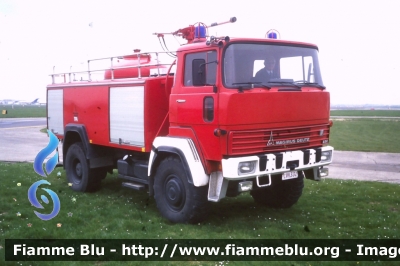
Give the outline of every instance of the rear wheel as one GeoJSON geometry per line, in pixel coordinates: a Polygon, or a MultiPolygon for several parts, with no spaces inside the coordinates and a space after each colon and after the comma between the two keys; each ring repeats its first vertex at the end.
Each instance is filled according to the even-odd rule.
{"type": "Polygon", "coordinates": [[[298,172],[298,178],[283,181],[281,180],[275,180],[271,186],[266,187],[259,189],[251,191],[252,198],[258,203],[272,208],[289,208],[296,203],[302,194],[302,192],[304,185],[304,178],[302,172],[298,172]]]}
{"type": "Polygon", "coordinates": [[[162,215],[170,221],[176,223],[194,223],[199,222],[205,219],[208,213],[207,186],[199,187],[195,187],[193,184],[189,183],[181,162],[177,157],[168,157],[159,164],[154,180],[154,190],[157,207],[162,215]]]}
{"type": "Polygon", "coordinates": [[[76,191],[85,192],[98,190],[100,188],[101,180],[103,173],[98,172],[98,169],[90,169],[89,166],[88,161],[86,158],[84,150],[82,143],[78,142],[71,145],[66,154],[65,166],[68,183],[72,184],[71,188],[76,191]]]}

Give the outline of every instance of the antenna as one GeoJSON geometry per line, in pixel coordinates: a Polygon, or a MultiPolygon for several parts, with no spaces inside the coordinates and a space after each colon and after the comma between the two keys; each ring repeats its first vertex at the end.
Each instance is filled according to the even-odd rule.
{"type": "Polygon", "coordinates": [[[158,36],[156,37],[163,38],[165,34],[169,34],[177,36],[180,36],[188,41],[188,43],[192,43],[195,39],[199,39],[206,38],[207,33],[206,32],[207,28],[221,25],[229,23],[233,23],[237,21],[236,17],[231,17],[228,21],[222,22],[217,23],[217,22],[211,24],[211,25],[207,26],[203,23],[199,22],[189,26],[170,33],[155,33],[153,34],[158,36]]]}
{"type": "Polygon", "coordinates": [[[233,23],[236,22],[237,18],[236,20],[236,17],[232,17],[227,21],[218,23],[216,22],[213,23],[209,26],[207,27],[212,27],[221,25],[229,23],[233,23]]]}

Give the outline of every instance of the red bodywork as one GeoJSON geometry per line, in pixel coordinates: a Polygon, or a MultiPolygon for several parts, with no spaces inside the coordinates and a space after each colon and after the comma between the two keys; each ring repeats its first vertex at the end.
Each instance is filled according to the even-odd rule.
{"type": "MultiPolygon", "coordinates": [[[[57,89],[63,89],[64,101],[64,111],[63,113],[64,127],[69,124],[84,124],[91,144],[143,152],[148,152],[151,150],[152,142],[157,135],[166,135],[168,131],[168,124],[163,122],[167,120],[168,108],[168,97],[165,87],[166,78],[163,78],[153,78],[140,81],[136,80],[126,81],[122,84],[118,81],[105,83],[103,82],[91,82],[90,86],[84,83],[66,86],[64,85],[53,86],[48,90],[57,89]],[[109,100],[109,87],[140,86],[144,86],[145,95],[144,114],[145,147],[141,147],[126,145],[121,145],[110,142],[109,100]]],[[[172,77],[169,77],[169,84],[172,84],[172,77]]],[[[57,137],[63,138],[62,134],[57,137]]]]}
{"type": "Polygon", "coordinates": [[[110,69],[111,70],[106,70],[104,75],[104,79],[120,79],[136,77],[149,77],[151,73],[150,74],[150,70],[154,69],[155,71],[161,67],[154,61],[153,62],[150,54],[132,54],[134,55],[125,56],[121,58],[117,58],[116,62],[113,64],[114,70],[110,69]],[[132,66],[138,66],[138,67],[132,68],[132,66]],[[144,67],[139,66],[148,65],[144,67]]]}
{"type": "MultiPolygon", "coordinates": [[[[48,90],[63,89],[64,109],[63,117],[64,127],[68,124],[84,124],[91,144],[122,149],[129,151],[150,152],[155,136],[189,137],[193,140],[198,150],[207,173],[210,174],[225,156],[251,155],[282,151],[321,147],[329,138],[329,121],[330,97],[328,92],[314,87],[302,87],[301,92],[279,91],[276,86],[269,90],[257,88],[240,93],[235,89],[228,89],[223,86],[220,68],[217,75],[216,83],[217,93],[212,86],[195,87],[184,86],[183,78],[185,57],[187,53],[213,50],[217,51],[219,63],[222,59],[223,47],[207,46],[204,41],[183,46],[177,51],[178,63],[175,76],[148,77],[150,67],[142,67],[142,78],[118,79],[138,75],[137,69],[123,72],[114,71],[114,80],[107,80],[111,78],[111,70],[105,73],[106,80],[97,82],[84,82],[68,84],[49,85],[48,90]],[[110,87],[123,87],[126,86],[144,86],[144,126],[145,146],[141,147],[110,142],[109,99],[110,87]],[[214,106],[214,119],[210,122],[204,121],[204,101],[206,97],[213,98],[214,106]],[[268,146],[269,139],[279,140],[314,137],[313,141],[296,144],[285,143],[281,145],[268,146]],[[218,129],[227,133],[220,136],[213,134],[218,129]],[[324,136],[318,134],[324,128],[324,136]]],[[[299,43],[263,39],[256,41],[296,45],[304,45],[299,43]]],[[[138,61],[137,56],[132,58],[134,62],[138,61]]],[[[147,62],[150,58],[141,58],[147,62]]],[[[244,41],[236,38],[235,42],[244,41]]],[[[57,137],[63,138],[62,134],[57,137]]]]}

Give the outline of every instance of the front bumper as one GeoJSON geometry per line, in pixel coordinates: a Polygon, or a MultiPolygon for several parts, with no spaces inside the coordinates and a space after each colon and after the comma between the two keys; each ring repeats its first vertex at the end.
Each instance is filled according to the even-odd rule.
{"type": "Polygon", "coordinates": [[[320,167],[330,164],[332,161],[334,148],[330,146],[326,146],[316,149],[299,150],[254,156],[238,157],[222,160],[222,173],[223,177],[230,180],[251,178],[263,175],[271,175],[280,174],[291,171],[302,171],[308,169],[320,167]],[[239,170],[240,164],[245,162],[254,162],[255,166],[254,171],[248,173],[244,173],[239,170]],[[324,155],[326,154],[331,154],[328,156],[324,155]]]}
{"type": "Polygon", "coordinates": [[[271,185],[271,176],[294,171],[303,171],[311,169],[313,171],[307,171],[312,173],[311,179],[318,180],[322,176],[328,176],[327,168],[322,172],[322,168],[332,162],[334,148],[330,146],[326,146],[315,149],[311,149],[291,151],[253,156],[235,157],[222,160],[222,172],[215,172],[210,175],[208,199],[211,201],[218,201],[225,197],[228,181],[238,180],[239,181],[252,180],[257,179],[256,183],[258,187],[267,186],[271,185]],[[259,185],[259,177],[269,176],[269,184],[263,185],[259,185]]]}

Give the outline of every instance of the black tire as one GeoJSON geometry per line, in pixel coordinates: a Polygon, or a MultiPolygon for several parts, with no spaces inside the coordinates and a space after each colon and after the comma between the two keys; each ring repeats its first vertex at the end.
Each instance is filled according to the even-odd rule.
{"type": "Polygon", "coordinates": [[[207,197],[208,186],[196,187],[192,184],[189,183],[181,162],[177,157],[166,157],[160,164],[156,172],[154,180],[154,197],[158,208],[163,217],[174,223],[197,223],[204,220],[207,217],[209,204],[207,197]]]}
{"type": "Polygon", "coordinates": [[[299,199],[301,197],[304,185],[304,178],[302,172],[298,172],[299,175],[298,178],[283,181],[281,180],[273,180],[272,185],[264,188],[253,190],[252,189],[251,194],[255,202],[266,206],[272,208],[289,208],[295,204],[299,199]]]}
{"type": "Polygon", "coordinates": [[[71,188],[75,191],[84,192],[96,191],[100,188],[101,180],[101,175],[99,179],[99,174],[98,169],[90,169],[89,166],[88,161],[86,158],[84,150],[82,143],[78,142],[71,145],[66,154],[65,166],[68,183],[72,184],[71,188]]]}

